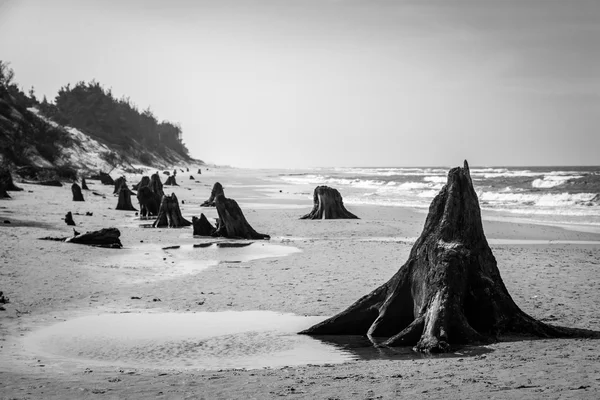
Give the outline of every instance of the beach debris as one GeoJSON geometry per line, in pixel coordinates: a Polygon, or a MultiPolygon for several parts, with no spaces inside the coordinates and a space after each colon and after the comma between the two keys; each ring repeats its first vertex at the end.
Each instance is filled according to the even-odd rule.
{"type": "Polygon", "coordinates": [[[138,300],[142,298],[138,296],[137,296],[132,296],[129,298],[136,300],[138,300]]]}
{"type": "MultiPolygon", "coordinates": [[[[254,243],[252,242],[217,242],[216,245],[220,248],[237,248],[246,247],[254,243]]],[[[232,262],[238,262],[236,261],[229,261],[232,262]]]]}
{"type": "Polygon", "coordinates": [[[9,298],[4,295],[3,291],[0,291],[0,304],[6,304],[10,302],[9,298]]]}
{"type": "Polygon", "coordinates": [[[191,174],[189,178],[191,180],[195,180],[195,179],[191,174]]]}
{"type": "Polygon", "coordinates": [[[216,229],[208,220],[202,212],[200,218],[194,216],[192,217],[193,233],[194,236],[212,236],[216,229]]]}
{"type": "Polygon", "coordinates": [[[113,195],[119,193],[121,186],[124,183],[126,183],[126,178],[123,176],[121,176],[114,181],[114,186],[113,195]]]}
{"type": "Polygon", "coordinates": [[[64,242],[88,245],[99,247],[112,248],[122,248],[122,244],[119,238],[120,236],[120,231],[116,228],[105,228],[95,231],[91,231],[71,237],[66,239],[64,242]]]}
{"type": "Polygon", "coordinates": [[[82,177],[81,180],[81,188],[84,190],[89,190],[88,186],[87,185],[86,181],[84,177],[82,177]]]}
{"type": "Polygon", "coordinates": [[[94,191],[93,190],[92,194],[98,196],[105,198],[105,195],[101,193],[94,191]]]}
{"type": "Polygon", "coordinates": [[[327,186],[317,186],[314,191],[313,196],[313,208],[311,212],[301,217],[300,219],[358,219],[358,217],[347,210],[344,206],[342,197],[338,190],[327,186]]]}
{"type": "MultiPolygon", "coordinates": [[[[24,189],[19,187],[18,187],[14,184],[10,170],[6,167],[0,167],[0,188],[4,187],[3,188],[5,192],[8,191],[21,191],[24,189]]],[[[3,190],[1,189],[0,189],[1,192],[3,190]]]]}
{"type": "Polygon", "coordinates": [[[89,211],[84,214],[87,216],[93,216],[93,212],[89,212],[89,211]]]}
{"type": "Polygon", "coordinates": [[[74,226],[76,225],[73,219],[72,214],[70,211],[65,215],[64,221],[65,221],[67,225],[74,226]]]}
{"type": "Polygon", "coordinates": [[[76,183],[73,183],[71,188],[73,197],[72,196],[73,201],[75,201],[80,202],[85,200],[81,191],[81,187],[76,183]]]}
{"type": "Polygon", "coordinates": [[[167,250],[178,249],[182,246],[178,245],[175,245],[171,246],[163,247],[162,250],[167,250]]]}
{"type": "Polygon", "coordinates": [[[126,182],[122,180],[119,190],[118,198],[118,202],[116,207],[116,211],[117,210],[138,211],[133,206],[131,202],[131,196],[132,192],[128,187],[126,182]]]}
{"type": "Polygon", "coordinates": [[[216,182],[213,186],[209,199],[202,203],[200,207],[215,207],[215,200],[216,196],[220,194],[224,196],[224,193],[222,185],[218,182],[216,182]]]}
{"type": "Polygon", "coordinates": [[[164,174],[168,176],[170,176],[170,172],[168,171],[163,171],[163,175],[164,174]]]}
{"type": "Polygon", "coordinates": [[[414,346],[414,350],[424,352],[449,352],[452,344],[487,343],[496,340],[502,334],[512,334],[545,337],[600,337],[600,332],[548,325],[533,318],[522,311],[514,302],[503,283],[496,261],[484,234],[479,203],[470,175],[468,164],[465,160],[464,166],[451,169],[448,174],[447,182],[431,203],[423,231],[415,243],[406,262],[389,281],[357,301],[344,311],[299,333],[314,335],[367,335],[370,339],[383,338],[376,345],[391,346],[414,346]]]}
{"type": "Polygon", "coordinates": [[[212,246],[213,243],[214,245],[214,242],[208,242],[206,243],[201,243],[193,244],[193,248],[204,248],[212,246]]]}
{"type": "Polygon", "coordinates": [[[164,195],[161,201],[157,217],[153,224],[154,228],[168,227],[169,228],[178,228],[192,225],[192,223],[184,218],[183,218],[176,195],[173,192],[170,196],[164,195]]]}
{"type": "Polygon", "coordinates": [[[252,228],[245,218],[241,209],[235,200],[226,198],[223,194],[218,194],[215,199],[215,204],[219,218],[218,218],[215,232],[212,236],[218,236],[233,239],[270,239],[269,235],[258,233],[252,228]]]}
{"type": "Polygon", "coordinates": [[[173,176],[169,176],[166,181],[164,185],[175,186],[179,186],[176,182],[176,178],[174,174],[173,176]]]}
{"type": "Polygon", "coordinates": [[[64,185],[59,181],[57,180],[52,180],[34,181],[22,180],[22,183],[38,185],[46,186],[61,187],[64,185]]]}
{"type": "Polygon", "coordinates": [[[4,220],[3,223],[6,224],[11,224],[11,221],[9,220],[4,220]]]}

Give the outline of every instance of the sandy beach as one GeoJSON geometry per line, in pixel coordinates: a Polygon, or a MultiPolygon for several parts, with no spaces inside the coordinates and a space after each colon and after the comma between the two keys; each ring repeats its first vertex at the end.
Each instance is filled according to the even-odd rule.
{"type": "MultiPolygon", "coordinates": [[[[12,199],[0,201],[0,288],[10,300],[0,312],[0,399],[76,398],[129,399],[259,399],[284,397],[314,399],[393,399],[397,398],[450,399],[597,399],[600,395],[600,341],[585,339],[518,339],[463,350],[448,357],[407,356],[362,349],[332,349],[332,345],[308,338],[342,358],[296,365],[291,356],[279,366],[263,368],[258,364],[270,354],[286,350],[297,343],[292,334],[255,336],[227,331],[268,314],[226,314],[234,320],[214,323],[212,335],[229,335],[227,340],[206,338],[206,350],[170,342],[161,347],[151,340],[145,346],[133,348],[121,339],[87,342],[85,334],[70,340],[44,342],[35,336],[63,322],[92,316],[173,313],[191,318],[205,313],[254,311],[271,312],[317,320],[337,313],[390,278],[406,260],[414,240],[420,234],[427,214],[422,210],[371,205],[348,205],[360,220],[302,221],[298,218],[312,209],[312,191],[277,179],[273,172],[218,168],[212,168],[191,180],[188,173],[177,174],[178,187],[165,187],[165,193],[177,193],[183,215],[190,220],[202,212],[211,220],[217,216],[214,208],[200,208],[216,180],[223,184],[226,196],[237,200],[252,227],[271,236],[269,242],[256,242],[247,248],[192,248],[193,244],[213,242],[210,238],[193,238],[192,229],[146,229],[133,211],[117,211],[112,187],[88,180],[91,191],[84,191],[85,202],[72,202],[70,184],[61,188],[17,183],[24,191],[11,193],[12,199]],[[72,211],[79,232],[114,226],[120,230],[124,249],[106,249],[37,239],[48,236],[70,236],[73,230],[62,221],[66,212],[72,211]],[[185,352],[194,350],[215,358],[207,370],[185,352]],[[236,358],[252,353],[255,368],[232,367],[236,358]],[[188,359],[189,365],[177,364],[181,357],[188,359]]],[[[505,284],[517,305],[527,313],[549,324],[600,330],[600,235],[560,227],[490,220],[484,215],[484,228],[505,284]]],[[[142,175],[126,175],[130,184],[138,182],[142,175]]],[[[174,321],[168,332],[181,330],[174,321]]],[[[198,322],[198,336],[204,327],[198,322]]]]}

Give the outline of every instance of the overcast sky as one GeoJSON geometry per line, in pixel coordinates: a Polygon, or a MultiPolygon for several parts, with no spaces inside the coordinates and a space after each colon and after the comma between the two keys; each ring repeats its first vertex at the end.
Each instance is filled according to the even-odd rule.
{"type": "Polygon", "coordinates": [[[119,96],[126,95],[142,109],[150,106],[159,118],[181,123],[185,142],[193,155],[208,162],[246,167],[361,166],[458,166],[466,157],[472,165],[600,165],[600,1],[555,0],[437,1],[330,0],[96,1],[0,0],[0,59],[11,62],[18,83],[52,99],[61,85],[96,79],[119,96]]]}

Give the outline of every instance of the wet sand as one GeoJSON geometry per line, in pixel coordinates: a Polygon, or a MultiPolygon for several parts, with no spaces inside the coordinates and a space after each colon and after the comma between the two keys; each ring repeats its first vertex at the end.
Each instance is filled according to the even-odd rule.
{"type": "MultiPolygon", "coordinates": [[[[597,399],[600,395],[600,340],[532,339],[506,340],[456,358],[385,359],[367,355],[339,363],[335,356],[327,363],[241,370],[224,363],[222,369],[205,370],[173,363],[172,349],[149,343],[135,352],[152,354],[153,366],[132,364],[108,345],[95,351],[112,355],[102,362],[69,361],[31,345],[29,339],[58,323],[91,316],[160,313],[197,315],[208,312],[265,311],[323,318],[341,310],[385,281],[406,261],[413,239],[420,234],[425,218],[424,212],[395,207],[347,206],[361,220],[301,221],[297,218],[312,209],[311,191],[271,180],[268,172],[216,169],[187,181],[188,174],[177,175],[179,187],[165,187],[165,193],[176,192],[185,218],[204,212],[208,218],[216,218],[216,210],[198,207],[209,195],[213,182],[221,181],[227,196],[236,199],[255,230],[272,235],[269,251],[244,253],[243,249],[192,248],[192,244],[212,241],[192,237],[192,229],[142,229],[133,212],[113,210],[117,202],[111,187],[89,180],[90,189],[106,194],[105,198],[84,191],[85,203],[72,202],[70,187],[57,188],[22,184],[24,192],[12,192],[13,200],[0,201],[0,221],[11,220],[10,224],[0,224],[0,288],[11,300],[0,313],[0,398],[246,398],[391,399],[400,397],[462,399],[495,398],[499,399],[548,398],[597,399]],[[116,250],[37,240],[45,236],[69,236],[73,230],[61,221],[68,210],[73,212],[78,232],[112,226],[120,228],[125,249],[116,250]],[[162,250],[179,244],[180,249],[162,250]]],[[[600,235],[557,227],[485,220],[484,227],[505,283],[515,302],[528,314],[553,324],[600,330],[600,235]]],[[[249,349],[277,347],[277,338],[266,336],[249,349]]],[[[229,351],[239,350],[247,341],[231,340],[229,351]]],[[[86,356],[85,340],[78,351],[86,356]]],[[[137,183],[139,177],[130,177],[130,183],[137,183]]]]}

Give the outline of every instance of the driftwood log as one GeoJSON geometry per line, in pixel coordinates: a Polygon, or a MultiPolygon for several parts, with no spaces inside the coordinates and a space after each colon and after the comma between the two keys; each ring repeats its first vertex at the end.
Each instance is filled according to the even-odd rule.
{"type": "Polygon", "coordinates": [[[126,180],[124,176],[121,176],[114,181],[114,186],[113,195],[119,193],[121,186],[124,183],[126,183],[126,180]]]}
{"type": "Polygon", "coordinates": [[[65,240],[65,242],[88,245],[99,247],[114,248],[122,248],[122,244],[119,238],[120,236],[120,231],[116,228],[104,228],[100,230],[88,232],[81,234],[79,234],[65,240]]]}
{"type": "Polygon", "coordinates": [[[314,191],[313,198],[313,208],[311,212],[301,217],[300,219],[358,219],[358,217],[347,210],[344,206],[342,197],[338,190],[327,186],[317,186],[314,191]]]}
{"type": "Polygon", "coordinates": [[[73,197],[73,201],[79,201],[77,202],[84,201],[84,199],[83,194],[82,194],[80,186],[76,183],[73,183],[71,188],[73,197]]]}
{"type": "Polygon", "coordinates": [[[56,180],[33,181],[32,181],[22,180],[22,183],[32,184],[45,186],[62,187],[63,185],[60,181],[56,180]]]}
{"type": "Polygon", "coordinates": [[[176,176],[174,175],[168,177],[164,185],[175,186],[179,186],[176,181],[176,176]]]}
{"type": "Polygon", "coordinates": [[[65,216],[64,220],[66,224],[70,226],[74,226],[76,225],[73,219],[72,215],[73,214],[69,211],[65,216]]]}
{"type": "Polygon", "coordinates": [[[118,202],[116,208],[117,210],[138,211],[133,206],[131,202],[131,195],[132,193],[124,180],[120,185],[118,197],[118,202]]]}
{"type": "Polygon", "coordinates": [[[192,218],[193,232],[193,236],[212,236],[215,232],[215,227],[211,224],[202,212],[200,218],[194,217],[192,218]]]}
{"type": "Polygon", "coordinates": [[[153,227],[158,228],[164,227],[173,228],[178,228],[192,225],[192,223],[184,218],[181,213],[178,200],[174,193],[169,196],[163,195],[157,217],[153,224],[153,227]]]}
{"type": "Polygon", "coordinates": [[[24,188],[17,187],[14,183],[12,177],[12,175],[9,169],[5,167],[1,168],[0,169],[0,187],[4,187],[5,192],[6,191],[22,191],[23,189],[24,188]]]}
{"type": "Polygon", "coordinates": [[[269,235],[258,233],[252,228],[245,218],[240,207],[235,200],[226,198],[223,194],[218,194],[215,199],[215,204],[219,218],[218,218],[216,230],[213,236],[217,236],[235,239],[270,239],[269,235]]]}
{"type": "Polygon", "coordinates": [[[389,281],[357,301],[344,311],[302,332],[311,335],[365,335],[384,346],[414,346],[415,350],[425,352],[447,352],[452,344],[485,343],[495,340],[501,335],[511,334],[544,337],[588,336],[600,337],[596,332],[547,325],[526,314],[514,303],[503,282],[494,257],[484,234],[477,195],[473,186],[466,160],[463,168],[455,168],[449,171],[447,183],[431,203],[423,231],[411,250],[408,260],[389,281]]]}
{"type": "Polygon", "coordinates": [[[201,204],[201,207],[215,207],[215,200],[216,196],[221,195],[225,196],[224,195],[224,191],[222,185],[218,182],[216,182],[213,186],[209,199],[205,201],[201,204]]]}
{"type": "Polygon", "coordinates": [[[82,177],[81,180],[81,188],[84,190],[89,190],[88,186],[87,185],[86,181],[84,177],[82,177]]]}

